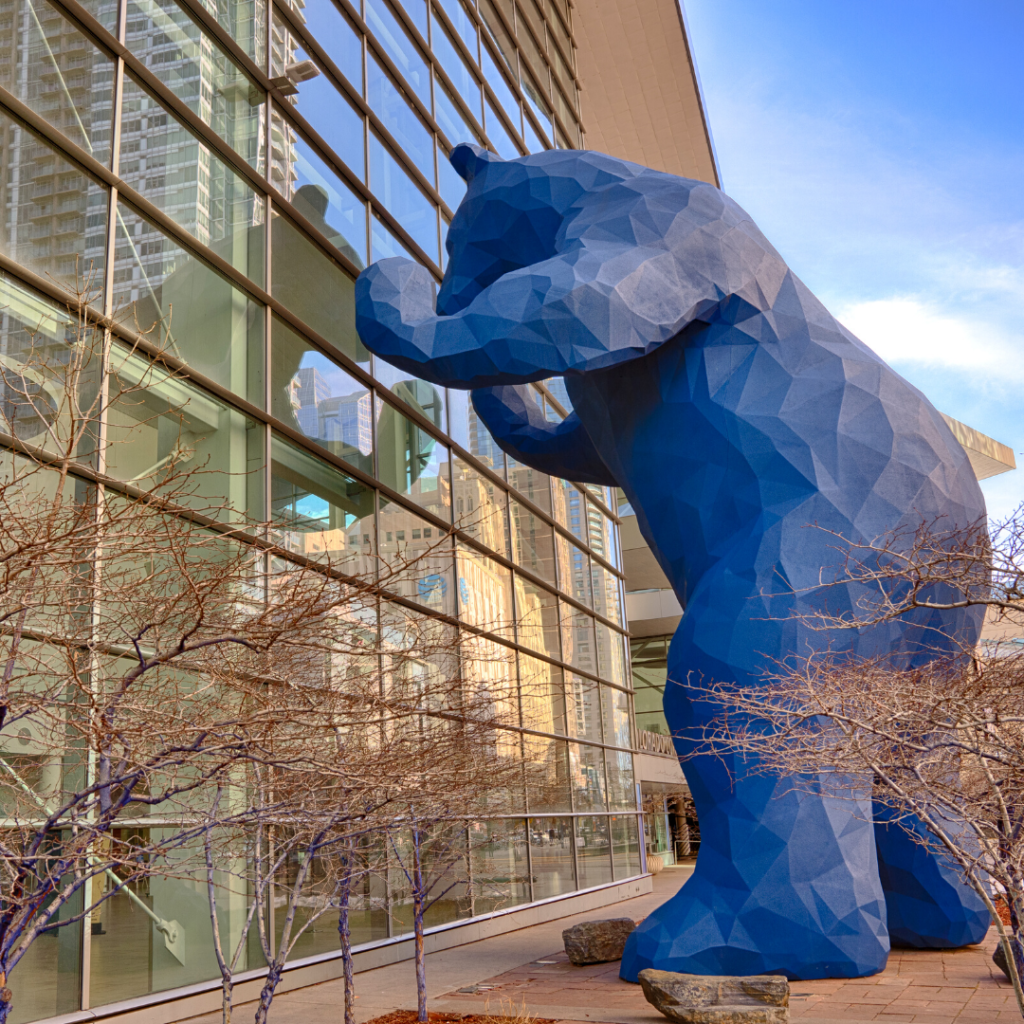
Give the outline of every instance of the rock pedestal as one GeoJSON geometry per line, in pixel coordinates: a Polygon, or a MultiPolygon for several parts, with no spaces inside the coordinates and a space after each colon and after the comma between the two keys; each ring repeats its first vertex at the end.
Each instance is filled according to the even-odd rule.
{"type": "Polygon", "coordinates": [[[576,965],[582,965],[614,961],[621,959],[628,936],[637,927],[631,918],[619,918],[600,921],[585,922],[564,930],[562,934],[565,950],[571,962],[576,965]]]}
{"type": "Polygon", "coordinates": [[[778,975],[761,975],[745,977],[688,975],[646,968],[638,974],[645,997],[659,1012],[679,1024],[786,1024],[789,1020],[789,983],[785,977],[778,975]]]}

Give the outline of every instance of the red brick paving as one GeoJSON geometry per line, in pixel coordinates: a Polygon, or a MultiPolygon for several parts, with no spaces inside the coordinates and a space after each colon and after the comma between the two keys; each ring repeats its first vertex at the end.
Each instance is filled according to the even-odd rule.
{"type": "MultiPolygon", "coordinates": [[[[846,1021],[921,1024],[997,1024],[1004,1021],[1022,1021],[1010,985],[990,960],[997,939],[993,930],[980,946],[941,952],[893,950],[885,971],[871,978],[791,983],[791,1019],[805,1023],[846,1021]]],[[[613,1021],[618,1010],[631,1020],[643,1017],[661,1019],[646,1002],[639,987],[618,979],[618,963],[573,967],[562,950],[535,961],[479,983],[475,992],[451,992],[437,998],[450,1008],[463,1007],[466,1012],[487,1006],[492,1013],[499,1013],[511,1003],[551,1018],[561,1006],[570,1012],[560,1018],[560,1024],[576,1024],[582,1008],[590,1020],[613,1021]]]]}

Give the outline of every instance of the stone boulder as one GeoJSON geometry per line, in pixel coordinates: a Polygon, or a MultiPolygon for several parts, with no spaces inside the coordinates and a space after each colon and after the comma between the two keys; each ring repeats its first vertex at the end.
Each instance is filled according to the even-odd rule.
{"type": "Polygon", "coordinates": [[[621,959],[628,936],[636,927],[635,922],[629,918],[613,919],[581,923],[564,930],[562,934],[565,950],[571,962],[576,965],[582,965],[614,961],[621,959]]]}
{"type": "Polygon", "coordinates": [[[789,1021],[789,983],[785,977],[778,975],[764,975],[744,977],[690,975],[645,968],[638,975],[645,997],[659,1012],[679,1024],[784,1024],[789,1021]]]}

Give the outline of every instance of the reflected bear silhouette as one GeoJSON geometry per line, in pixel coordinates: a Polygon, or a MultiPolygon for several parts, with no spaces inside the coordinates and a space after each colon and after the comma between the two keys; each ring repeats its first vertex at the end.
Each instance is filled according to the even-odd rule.
{"type": "MultiPolygon", "coordinates": [[[[800,614],[854,607],[861,595],[853,585],[820,587],[819,572],[837,561],[833,531],[856,543],[942,516],[951,530],[983,518],[984,502],[965,453],[929,401],[837,322],[794,274],[741,208],[718,189],[595,153],[557,150],[507,162],[466,144],[453,151],[452,162],[469,186],[448,233],[449,265],[438,297],[428,271],[408,260],[386,259],[364,270],[356,285],[356,327],[367,347],[402,370],[439,384],[472,390],[474,406],[506,453],[539,470],[579,481],[621,486],[637,514],[639,525],[686,611],[671,645],[665,711],[679,753],[721,710],[688,680],[718,680],[755,688],[779,659],[828,651],[840,656],[887,656],[908,667],[977,640],[982,614],[972,610],[922,613],[869,629],[826,632],[809,629],[800,614]],[[547,422],[524,384],[561,375],[575,410],[559,425],[547,422]]],[[[927,855],[901,830],[874,819],[868,791],[857,802],[830,796],[823,776],[813,793],[796,793],[788,779],[754,774],[726,753],[685,760],[684,770],[699,814],[702,842],[693,877],[630,936],[621,971],[631,981],[645,967],[704,974],[780,973],[794,979],[865,976],[883,968],[891,942],[939,949],[979,941],[989,925],[984,907],[946,862],[927,855]]]]}

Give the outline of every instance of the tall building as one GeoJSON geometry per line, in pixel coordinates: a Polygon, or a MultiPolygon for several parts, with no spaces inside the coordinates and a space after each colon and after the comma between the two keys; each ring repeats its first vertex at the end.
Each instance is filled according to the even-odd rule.
{"type": "MultiPolygon", "coordinates": [[[[417,572],[401,583],[398,598],[408,608],[455,617],[476,640],[481,684],[515,679],[521,698],[509,718],[542,780],[522,794],[504,840],[468,865],[477,881],[443,904],[433,922],[513,928],[518,907],[552,916],[615,901],[646,888],[618,508],[611,490],[554,479],[505,459],[463,393],[436,388],[371,357],[353,331],[353,281],[363,266],[386,255],[407,254],[442,278],[445,233],[465,187],[446,157],[459,141],[475,141],[508,158],[549,148],[590,146],[669,170],[717,180],[682,18],[673,0],[590,0],[582,6],[555,0],[0,0],[0,201],[0,360],[14,373],[30,345],[60,356],[78,311],[113,317],[115,352],[165,353],[180,372],[151,386],[143,404],[110,410],[106,429],[133,442],[115,447],[106,467],[112,478],[138,480],[173,453],[186,401],[185,440],[231,480],[228,499],[239,511],[271,519],[279,547],[314,560],[326,552],[358,572],[382,560],[420,556],[417,572]]],[[[11,977],[17,1024],[85,1010],[97,1018],[173,1020],[211,1008],[219,999],[205,896],[197,880],[164,878],[129,897],[119,890],[91,919],[39,940],[11,977]],[[154,921],[177,920],[185,939],[171,955],[154,921]]],[[[364,965],[411,931],[407,893],[392,879],[354,898],[353,936],[364,965]]],[[[299,979],[320,980],[340,970],[333,928],[308,933],[294,955],[299,979]]],[[[563,417],[570,403],[560,380],[536,387],[536,399],[549,418],[563,417]]],[[[248,909],[236,900],[223,908],[229,931],[248,909]]],[[[241,970],[258,971],[263,962],[254,945],[241,970]]],[[[428,941],[458,942],[449,926],[428,941]]],[[[12,418],[15,436],[35,429],[12,418]]],[[[0,758],[15,751],[0,733],[0,758]]]]}

